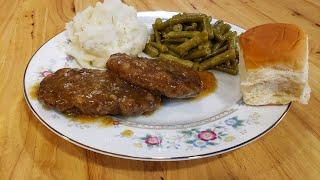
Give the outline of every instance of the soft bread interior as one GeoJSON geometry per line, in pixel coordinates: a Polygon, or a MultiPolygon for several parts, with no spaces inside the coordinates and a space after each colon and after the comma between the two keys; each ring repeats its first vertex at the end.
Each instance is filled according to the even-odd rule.
{"type": "MultiPolygon", "coordinates": [[[[305,60],[304,71],[300,72],[295,72],[292,70],[281,67],[267,67],[256,69],[253,71],[247,71],[245,67],[242,51],[240,49],[239,59],[240,57],[240,62],[239,66],[241,83],[241,89],[245,103],[251,105],[279,104],[286,104],[292,101],[298,101],[304,104],[308,102],[310,95],[310,89],[308,85],[308,61],[305,60]]],[[[308,58],[308,52],[307,55],[303,58],[308,58]]]]}

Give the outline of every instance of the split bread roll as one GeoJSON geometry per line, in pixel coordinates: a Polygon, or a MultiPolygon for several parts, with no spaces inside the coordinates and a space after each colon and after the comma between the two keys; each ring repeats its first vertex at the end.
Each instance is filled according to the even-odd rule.
{"type": "Polygon", "coordinates": [[[308,37],[298,26],[290,24],[277,23],[261,25],[248,30],[240,36],[240,55],[239,53],[240,62],[239,66],[240,70],[241,90],[243,95],[243,99],[246,104],[253,105],[280,104],[286,104],[292,101],[299,101],[300,103],[307,104],[310,97],[310,89],[308,83],[308,37]]]}

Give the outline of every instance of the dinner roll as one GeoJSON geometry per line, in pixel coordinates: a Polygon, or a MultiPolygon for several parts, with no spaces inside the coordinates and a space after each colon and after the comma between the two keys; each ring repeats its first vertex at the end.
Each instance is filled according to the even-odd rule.
{"type": "Polygon", "coordinates": [[[298,101],[305,104],[308,102],[310,95],[310,89],[308,83],[308,38],[301,28],[293,24],[275,23],[270,24],[266,24],[255,27],[248,30],[240,36],[240,52],[239,56],[240,60],[239,68],[240,70],[241,90],[243,95],[243,99],[246,104],[253,105],[280,104],[286,104],[292,101],[298,101]]]}

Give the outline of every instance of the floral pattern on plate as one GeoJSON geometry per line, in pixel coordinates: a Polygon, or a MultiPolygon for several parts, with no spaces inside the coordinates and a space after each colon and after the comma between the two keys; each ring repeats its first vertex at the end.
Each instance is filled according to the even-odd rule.
{"type": "MultiPolygon", "coordinates": [[[[185,130],[177,130],[175,136],[168,136],[161,134],[147,134],[141,137],[135,136],[133,130],[127,129],[121,132],[120,135],[116,135],[116,137],[124,138],[129,140],[128,142],[133,144],[133,146],[140,149],[145,148],[149,149],[154,147],[159,148],[164,148],[168,149],[175,148],[173,149],[183,148],[186,150],[191,150],[194,148],[202,149],[217,145],[223,143],[228,143],[234,141],[238,137],[237,133],[242,133],[247,131],[242,131],[241,127],[250,124],[252,116],[251,114],[248,120],[242,120],[237,116],[231,117],[209,128],[203,129],[197,128],[193,128],[185,130]]],[[[259,124],[259,120],[255,119],[256,123],[254,124],[259,124]]],[[[258,115],[254,112],[255,116],[258,115]]]]}

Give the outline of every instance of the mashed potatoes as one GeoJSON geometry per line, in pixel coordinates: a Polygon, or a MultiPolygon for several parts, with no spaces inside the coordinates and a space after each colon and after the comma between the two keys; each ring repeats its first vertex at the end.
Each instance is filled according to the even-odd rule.
{"type": "Polygon", "coordinates": [[[89,68],[95,67],[98,68],[104,68],[107,60],[112,54],[120,52],[129,54],[130,55],[136,55],[144,50],[148,35],[146,26],[137,20],[137,13],[135,9],[120,2],[120,0],[105,0],[104,3],[97,2],[96,7],[89,7],[75,16],[73,20],[66,25],[66,29],[67,35],[70,40],[66,49],[67,54],[73,56],[81,66],[89,68]]]}

